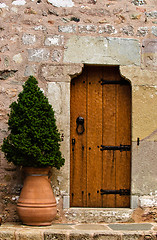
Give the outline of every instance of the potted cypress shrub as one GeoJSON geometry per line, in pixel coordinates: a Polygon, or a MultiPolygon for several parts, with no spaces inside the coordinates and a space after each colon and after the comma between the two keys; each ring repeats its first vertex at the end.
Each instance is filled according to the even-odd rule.
{"type": "Polygon", "coordinates": [[[17,102],[13,102],[10,106],[11,111],[10,111],[8,123],[8,130],[10,130],[8,137],[3,139],[2,149],[8,162],[12,162],[17,166],[22,166],[25,173],[24,185],[17,204],[17,211],[23,223],[29,225],[50,225],[56,214],[56,203],[48,177],[48,173],[51,167],[54,167],[58,169],[64,164],[64,159],[61,155],[59,142],[61,141],[60,135],[57,129],[53,108],[48,102],[48,100],[38,86],[37,80],[32,76],[30,76],[23,86],[23,91],[18,96],[17,102]]]}

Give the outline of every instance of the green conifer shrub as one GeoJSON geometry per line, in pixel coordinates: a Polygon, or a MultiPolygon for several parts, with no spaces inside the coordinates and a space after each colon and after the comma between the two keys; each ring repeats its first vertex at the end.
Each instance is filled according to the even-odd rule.
{"type": "Polygon", "coordinates": [[[10,106],[11,111],[10,111],[8,123],[8,130],[10,130],[10,133],[7,138],[4,138],[2,146],[2,150],[5,154],[6,158],[9,162],[13,162],[16,166],[33,167],[44,167],[49,166],[54,167],[58,169],[64,164],[64,159],[61,155],[59,142],[61,141],[60,135],[57,129],[54,114],[52,107],[48,102],[48,100],[38,86],[37,80],[32,76],[30,76],[23,86],[23,90],[18,96],[17,102],[13,102],[10,106]]]}

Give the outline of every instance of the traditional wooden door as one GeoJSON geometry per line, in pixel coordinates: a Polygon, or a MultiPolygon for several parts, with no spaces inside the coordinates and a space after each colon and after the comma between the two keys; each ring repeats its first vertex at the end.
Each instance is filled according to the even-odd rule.
{"type": "Polygon", "coordinates": [[[129,82],[123,79],[120,75],[118,67],[104,67],[86,66],[81,75],[73,79],[71,83],[71,161],[70,172],[71,176],[70,189],[70,203],[71,207],[128,207],[130,206],[131,150],[131,87],[129,82]]]}

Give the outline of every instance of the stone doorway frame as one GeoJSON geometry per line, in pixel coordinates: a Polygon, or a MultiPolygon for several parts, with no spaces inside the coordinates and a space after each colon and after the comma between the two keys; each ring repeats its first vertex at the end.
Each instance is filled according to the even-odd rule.
{"type": "MultiPolygon", "coordinates": [[[[70,168],[70,83],[71,79],[80,74],[81,74],[84,64],[101,65],[119,65],[120,73],[123,77],[130,81],[132,88],[132,163],[131,186],[131,208],[133,209],[140,205],[139,200],[141,193],[141,189],[140,184],[137,184],[138,179],[142,178],[142,173],[137,176],[136,167],[137,167],[138,159],[137,138],[143,139],[142,127],[140,127],[141,122],[137,123],[137,115],[138,115],[135,96],[138,86],[142,86],[147,84],[148,88],[152,86],[156,81],[157,73],[150,70],[142,69],[141,62],[141,54],[140,41],[133,39],[111,38],[96,37],[72,36],[67,42],[64,49],[65,49],[64,53],[63,64],[43,64],[41,67],[41,72],[42,80],[46,80],[47,84],[47,96],[55,111],[58,127],[64,140],[61,144],[61,150],[66,160],[65,166],[59,171],[53,171],[54,179],[54,188],[56,185],[60,192],[59,199],[63,198],[63,208],[69,209],[70,168]]],[[[145,112],[143,111],[140,119],[145,119],[145,112]]],[[[151,188],[151,181],[147,188],[151,188]]]]}
{"type": "MultiPolygon", "coordinates": [[[[113,106],[113,109],[110,111],[116,111],[116,116],[114,120],[115,120],[117,124],[113,126],[111,125],[115,130],[115,132],[116,140],[118,136],[119,136],[123,142],[124,145],[124,140],[130,142],[126,144],[130,144],[131,139],[131,115],[132,109],[131,111],[132,101],[131,97],[132,95],[131,90],[132,88],[130,82],[123,78],[121,76],[119,72],[119,66],[115,66],[107,65],[103,66],[97,65],[87,65],[85,64],[82,72],[78,80],[78,77],[72,79],[71,83],[71,88],[69,89],[74,90],[70,94],[70,96],[74,98],[69,102],[71,102],[70,111],[72,116],[73,121],[71,122],[72,126],[71,131],[71,142],[73,137],[74,139],[75,137],[76,145],[76,152],[71,153],[71,158],[70,163],[74,166],[74,170],[73,168],[71,168],[70,185],[71,192],[70,193],[70,206],[72,209],[72,206],[77,207],[87,208],[93,205],[93,208],[126,208],[130,208],[130,193],[129,196],[119,197],[119,195],[117,195],[115,202],[117,203],[112,203],[115,201],[113,200],[115,195],[113,194],[108,198],[111,200],[106,201],[106,197],[102,198],[100,194],[97,190],[99,188],[100,190],[101,186],[100,187],[103,181],[103,186],[105,184],[106,180],[110,182],[111,185],[111,183],[109,180],[112,174],[112,179],[115,179],[112,182],[113,186],[116,178],[117,172],[120,171],[119,174],[121,176],[126,176],[125,180],[123,179],[127,185],[128,189],[131,183],[131,175],[129,178],[129,174],[131,174],[130,168],[129,167],[131,167],[131,148],[129,152],[125,153],[123,151],[123,156],[119,163],[123,160],[128,167],[126,167],[125,170],[128,171],[127,174],[123,174],[124,169],[122,170],[124,167],[116,164],[116,166],[115,174],[113,174],[113,169],[108,171],[110,172],[111,171],[112,173],[107,179],[103,173],[101,173],[102,163],[101,161],[103,157],[103,164],[109,162],[106,160],[105,153],[101,156],[101,151],[93,150],[91,150],[93,154],[98,155],[99,155],[100,165],[98,163],[98,171],[95,171],[99,174],[95,176],[96,186],[95,184],[92,180],[90,176],[96,173],[92,172],[92,168],[89,167],[91,163],[94,164],[94,158],[91,157],[91,152],[89,153],[85,146],[85,150],[84,154],[86,154],[86,157],[82,155],[82,159],[80,155],[80,154],[77,149],[78,149],[77,146],[81,147],[78,142],[83,142],[82,144],[86,146],[86,144],[91,144],[91,145],[89,145],[92,149],[99,144],[98,142],[102,141],[102,137],[103,137],[103,141],[105,141],[103,134],[105,135],[106,133],[107,132],[103,130],[103,125],[107,120],[106,115],[107,113],[105,109],[107,107],[108,111],[110,109],[105,105],[104,109],[103,104],[106,104],[106,100],[103,100],[102,94],[107,94],[105,89],[110,89],[109,91],[112,91],[112,94],[115,98],[116,103],[115,110],[113,106]],[[98,97],[101,103],[97,105],[99,112],[100,116],[102,116],[102,120],[99,116],[98,119],[100,120],[99,124],[96,122],[97,123],[97,127],[102,135],[103,136],[99,137],[95,135],[94,136],[90,134],[93,138],[96,142],[92,144],[90,141],[91,140],[87,137],[90,131],[91,126],[88,127],[88,124],[90,124],[90,114],[94,114],[91,111],[97,112],[98,115],[98,113],[96,109],[93,105],[94,105],[93,98],[90,98],[89,89],[91,90],[91,94],[93,94],[96,98],[98,97]],[[79,114],[85,118],[85,122],[88,122],[87,126],[85,127],[87,131],[80,137],[77,135],[75,130],[76,126],[75,125],[77,116],[76,109],[80,112],[79,114]],[[110,84],[105,87],[105,85],[102,87],[99,80],[101,80],[102,77],[107,80],[111,79],[111,78],[116,80],[118,79],[126,82],[128,86],[125,86],[125,90],[124,91],[124,86],[125,84],[112,85],[110,84]],[[120,117],[122,113],[118,107],[119,103],[119,97],[120,99],[122,95],[123,96],[125,100],[127,99],[127,104],[129,105],[125,105],[125,106],[128,111],[128,115],[127,113],[128,119],[125,114],[126,119],[124,120],[124,114],[122,118],[120,117]],[[122,137],[116,129],[118,124],[117,121],[119,122],[119,116],[123,121],[128,123],[129,122],[130,124],[126,124],[125,132],[122,137]],[[110,201],[114,201],[111,203],[117,205],[121,205],[123,204],[124,205],[120,207],[113,207],[113,205],[110,207],[104,206],[110,204],[111,206],[110,201]],[[81,195],[80,189],[82,191],[83,189],[84,194],[83,196],[78,194],[78,190],[79,191],[81,195]],[[91,194],[90,200],[89,200],[87,192],[90,192],[91,194]],[[128,90],[128,94],[127,97],[129,98],[125,98],[127,96],[123,93],[128,90]],[[82,173],[83,174],[80,181],[80,173],[78,176],[78,172],[82,173]],[[76,159],[77,171],[75,165],[73,161],[75,161],[76,159]],[[88,81],[88,84],[83,84],[82,82],[84,79],[84,83],[88,81]],[[82,103],[84,107],[82,108],[79,103],[81,102],[82,103]],[[99,125],[100,129],[102,126],[102,133],[98,127],[98,125],[99,125]],[[95,95],[94,91],[97,91],[98,95],[95,95]],[[89,83],[93,85],[88,88],[89,83]],[[77,97],[73,96],[73,93],[75,93],[77,97]],[[85,99],[86,104],[84,104],[84,96],[86,100],[85,99]],[[91,101],[92,103],[92,109],[90,106],[91,101]],[[73,79],[75,83],[75,84],[72,83],[73,79]],[[88,101],[88,108],[86,105],[88,101]],[[84,179],[83,181],[82,178],[84,175],[84,179]],[[115,90],[111,90],[112,87],[115,90]],[[97,151],[97,154],[94,153],[96,152],[93,151],[97,151]],[[126,160],[125,158],[126,154],[127,156],[126,160]],[[82,169],[82,163],[84,167],[82,169]],[[82,180],[84,183],[82,186],[82,180]],[[81,82],[79,86],[79,84],[80,80],[81,82]],[[88,163],[83,163],[84,161],[88,163]],[[71,196],[74,194],[74,197],[71,196]],[[94,73],[94,77],[93,79],[93,75],[94,73]],[[128,131],[127,133],[126,135],[126,131],[128,131]],[[88,143],[85,141],[89,141],[88,143]],[[76,172],[77,177],[75,175],[76,172]],[[91,189],[91,185],[93,186],[91,189]],[[96,200],[92,199],[97,199],[97,202],[96,200]],[[102,206],[100,207],[100,205],[104,205],[102,206]],[[89,73],[92,72],[92,74],[89,73]],[[72,103],[75,102],[75,104],[72,103]],[[104,110],[105,114],[103,112],[104,110]],[[104,117],[105,121],[103,119],[104,117]],[[128,121],[126,121],[127,118],[128,121]],[[125,201],[123,199],[124,197],[125,201]],[[99,205],[99,207],[95,207],[98,206],[99,205]],[[81,94],[81,99],[80,97],[81,94]],[[104,178],[105,180],[102,179],[104,178]]],[[[119,150],[116,154],[115,161],[118,162],[118,155],[120,159],[119,150]]],[[[118,184],[123,184],[121,180],[121,183],[120,180],[116,180],[118,184]]],[[[106,95],[110,97],[110,101],[112,99],[111,95],[106,95]]],[[[122,99],[120,105],[124,103],[122,99]]],[[[111,133],[108,132],[108,138],[111,133]]],[[[107,98],[107,103],[109,99],[109,98],[107,98]]],[[[70,141],[70,146],[72,146],[71,143],[70,141]]],[[[110,106],[112,109],[112,104],[110,106]]],[[[110,121],[109,119],[108,123],[108,125],[110,121]]],[[[124,130],[122,126],[119,130],[122,128],[124,130]]],[[[98,104],[98,100],[97,98],[97,102],[98,104]]],[[[112,140],[109,141],[113,141],[113,137],[112,140]]],[[[107,167],[111,167],[110,165],[107,167]]],[[[125,187],[123,186],[123,188],[127,188],[125,187]]],[[[111,117],[111,112],[110,115],[111,117]]]]}
{"type": "MultiPolygon", "coordinates": [[[[48,70],[51,77],[47,78],[46,76],[46,80],[48,80],[48,91],[47,96],[48,94],[49,101],[52,105],[54,109],[58,127],[60,132],[64,139],[61,145],[61,150],[66,160],[65,165],[60,171],[53,170],[55,171],[53,173],[55,180],[54,186],[57,186],[59,181],[59,186],[62,192],[63,202],[63,209],[67,209],[70,208],[70,84],[72,79],[77,76],[81,74],[84,64],[65,64],[61,65],[48,65],[50,66],[45,65],[42,67],[43,71],[43,75],[47,74],[48,70]],[[63,73],[59,78],[58,72],[63,73]]],[[[131,208],[137,208],[137,197],[132,195],[130,196],[131,202],[131,208]]],[[[125,68],[120,67],[120,70],[125,70],[125,68]]],[[[123,74],[122,77],[126,78],[123,74]]],[[[131,178],[132,180],[132,175],[131,178]]]]}

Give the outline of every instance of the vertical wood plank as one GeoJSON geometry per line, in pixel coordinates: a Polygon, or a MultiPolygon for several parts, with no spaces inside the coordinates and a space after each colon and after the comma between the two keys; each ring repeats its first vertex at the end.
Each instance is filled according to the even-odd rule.
{"type": "Polygon", "coordinates": [[[102,74],[102,68],[100,67],[88,67],[88,87],[87,92],[88,90],[87,111],[87,206],[90,207],[101,207],[102,205],[102,198],[99,191],[101,187],[102,181],[102,153],[98,147],[99,146],[101,145],[102,139],[102,87],[100,83],[99,82],[101,78],[102,74]]]}
{"type": "Polygon", "coordinates": [[[86,196],[86,122],[86,87],[87,83],[86,78],[86,72],[84,71],[81,76],[79,76],[76,78],[72,80],[71,85],[71,122],[70,120],[71,126],[71,135],[70,139],[71,149],[71,164],[70,168],[71,170],[70,177],[71,175],[70,188],[71,195],[70,198],[70,204],[72,208],[72,206],[79,207],[85,207],[87,203],[86,196]],[[76,120],[79,116],[83,117],[85,122],[85,131],[82,135],[78,135],[76,131],[76,120]],[[75,145],[72,145],[72,139],[75,139],[75,145]]]}
{"type": "MultiPolygon", "coordinates": [[[[107,84],[103,85],[103,106],[102,110],[103,116],[103,139],[102,144],[106,146],[115,146],[116,120],[116,85],[110,84],[107,84]]],[[[102,188],[108,190],[115,190],[115,180],[116,173],[115,164],[116,156],[115,151],[111,150],[107,150],[103,151],[103,184],[102,188]]],[[[103,73],[103,78],[104,80],[113,81],[115,80],[116,69],[113,67],[105,67],[103,73]]],[[[115,201],[115,194],[106,194],[104,195],[103,196],[103,207],[115,207],[116,202],[115,201]]]]}
{"type": "MultiPolygon", "coordinates": [[[[131,87],[128,83],[128,85],[118,85],[117,88],[117,118],[116,139],[116,144],[118,145],[122,144],[123,145],[131,145],[131,87]]],[[[116,189],[130,189],[131,169],[131,151],[117,151],[116,154],[116,189]]],[[[130,207],[130,196],[123,196],[117,195],[116,198],[116,207],[130,207]]]]}

